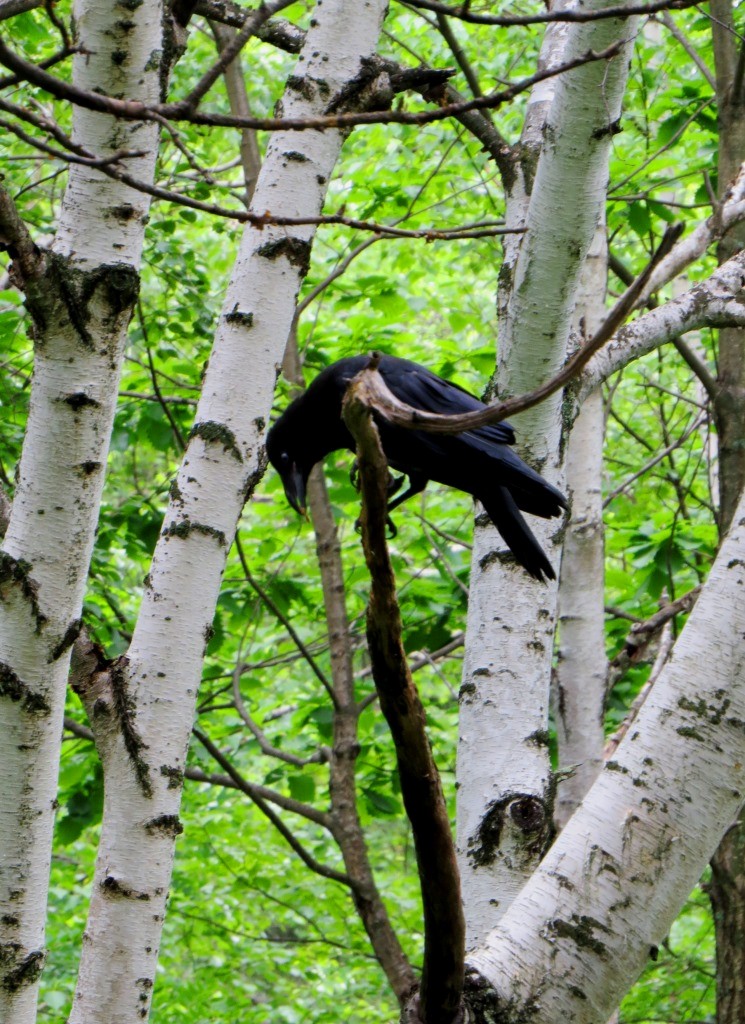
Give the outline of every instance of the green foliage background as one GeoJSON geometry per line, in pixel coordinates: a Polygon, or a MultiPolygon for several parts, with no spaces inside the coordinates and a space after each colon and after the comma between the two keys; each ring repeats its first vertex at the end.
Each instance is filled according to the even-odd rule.
{"type": "MultiPolygon", "coordinates": [[[[306,870],[255,807],[232,788],[187,781],[180,839],[152,1015],[154,1023],[372,1022],[393,1020],[397,1010],[344,889],[306,870]]],[[[183,438],[189,433],[215,320],[241,231],[238,222],[155,202],[147,234],[140,307],[132,327],[85,616],[86,625],[112,657],[126,650],[183,438]]],[[[689,370],[670,348],[636,363],[608,385],[605,493],[614,496],[607,508],[607,654],[612,657],[623,643],[631,617],[643,618],[705,578],[717,540],[708,454],[708,416],[689,370]],[[627,484],[645,464],[699,421],[683,446],[627,484]]],[[[408,356],[480,394],[493,373],[497,332],[494,300],[502,250],[496,237],[449,242],[390,241],[325,226],[319,233],[304,294],[316,288],[361,242],[371,242],[304,312],[297,331],[308,379],[331,360],[374,348],[408,356]]],[[[716,176],[717,123],[712,89],[663,26],[650,21],[639,37],[622,125],[614,143],[607,215],[611,251],[632,273],[641,269],[668,222],[707,217],[716,176]]],[[[265,757],[233,708],[231,687],[237,674],[244,701],[275,745],[303,757],[330,741],[331,710],[326,695],[281,623],[248,582],[238,559],[231,555],[205,664],[198,722],[247,778],[323,808],[328,801],[326,768],[315,763],[300,769],[265,757]]],[[[454,121],[424,127],[380,126],[357,129],[346,143],[327,201],[327,211],[413,227],[440,228],[501,217],[505,206],[495,166],[478,144],[454,121]]],[[[433,487],[395,515],[399,532],[392,544],[409,651],[436,651],[464,629],[472,510],[468,497],[433,487]]],[[[64,744],[49,931],[50,958],[43,978],[42,1021],[64,1021],[69,1009],[102,808],[102,778],[91,743],[71,735],[64,744]]],[[[279,481],[270,471],[244,514],[240,536],[251,572],[324,667],[328,668],[326,628],[312,530],[286,506],[279,481]]],[[[361,718],[360,807],[379,883],[406,950],[416,963],[421,955],[420,912],[413,852],[402,812],[391,744],[375,703],[361,718]]],[[[706,898],[697,892],[621,1012],[625,1022],[713,1020],[712,934],[706,898]]],[[[239,210],[241,190],[236,134],[179,127],[192,162],[165,136],[157,178],[170,189],[239,210]],[[208,184],[195,168],[217,168],[208,184]]],[[[2,342],[0,476],[11,492],[26,414],[33,355],[19,296],[11,287],[0,293],[0,338],[2,342]]],[[[5,134],[0,139],[5,180],[38,238],[50,237],[65,181],[65,166],[5,134]]],[[[348,480],[349,456],[339,454],[328,461],[327,475],[343,546],[349,612],[356,633],[360,697],[368,693],[363,617],[368,582],[355,529],[359,498],[348,480]]],[[[485,90],[533,73],[542,30],[452,25],[485,90]]],[[[417,672],[436,755],[452,803],[459,652],[417,672]]],[[[404,63],[451,66],[454,57],[427,18],[395,4],[386,25],[383,52],[404,63]]],[[[243,55],[254,113],[269,115],[295,59],[254,40],[243,55]]],[[[172,96],[182,95],[214,57],[213,37],[198,24],[173,77],[172,96]]],[[[59,43],[43,10],[14,19],[25,54],[35,60],[51,54],[59,43]]],[[[619,680],[608,702],[608,729],[617,726],[650,670],[641,663],[619,680]]],[[[709,21],[703,8],[674,15],[705,60],[712,64],[709,21]]],[[[315,858],[338,868],[340,859],[332,841],[312,825],[291,823],[315,858]]],[[[524,96],[494,119],[509,141],[517,140],[524,110],[524,96]]],[[[195,742],[191,764],[213,773],[218,768],[195,742]]],[[[309,5],[298,3],[285,13],[297,23],[307,25],[309,5]]],[[[212,109],[229,109],[221,82],[208,97],[212,109]]],[[[716,338],[703,333],[699,342],[711,360],[716,356],[716,338]]],[[[72,694],[68,714],[82,724],[86,717],[72,694]]],[[[289,388],[280,381],[275,408],[285,406],[289,388]]],[[[50,105],[49,97],[25,86],[24,95],[50,105]]],[[[396,102],[414,110],[422,101],[408,94],[396,102]]],[[[55,106],[55,117],[67,127],[70,112],[55,106]]],[[[709,273],[714,258],[700,262],[693,274],[709,273]]],[[[460,71],[452,81],[466,95],[469,89],[460,71]]]]}

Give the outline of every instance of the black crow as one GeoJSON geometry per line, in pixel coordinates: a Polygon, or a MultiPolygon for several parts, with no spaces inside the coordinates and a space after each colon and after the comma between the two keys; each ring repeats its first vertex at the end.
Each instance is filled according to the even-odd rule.
{"type": "MultiPolygon", "coordinates": [[[[430,479],[476,496],[519,563],[536,579],[555,578],[554,570],[519,510],[545,518],[557,517],[567,506],[563,495],[518,457],[510,446],[516,442],[513,428],[505,422],[453,435],[429,433],[391,425],[381,417],[376,417],[384,452],[391,467],[409,477],[409,488],[389,504],[389,511],[414,494],[421,492],[430,479]]],[[[355,443],[341,416],[342,399],[349,383],[369,362],[369,354],[341,359],[322,371],[302,395],[295,399],[267,433],[267,457],[280,474],[289,504],[304,515],[307,478],[313,466],[329,453],[341,449],[355,450],[355,443]]],[[[484,408],[484,404],[464,389],[439,377],[417,363],[384,354],[377,369],[393,395],[414,408],[442,414],[455,414],[484,408]]]]}

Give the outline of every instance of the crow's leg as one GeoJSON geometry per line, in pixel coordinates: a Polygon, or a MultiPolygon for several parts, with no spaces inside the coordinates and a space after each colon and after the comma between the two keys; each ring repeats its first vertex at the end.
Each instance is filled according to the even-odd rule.
{"type": "Polygon", "coordinates": [[[390,472],[387,487],[387,493],[389,497],[398,492],[406,479],[405,473],[398,477],[394,477],[390,472]]]}
{"type": "MultiPolygon", "coordinates": [[[[388,539],[393,539],[397,534],[397,528],[390,516],[386,515],[386,525],[389,531],[388,539]]],[[[358,517],[355,521],[354,528],[357,533],[361,533],[361,518],[358,517]]]]}
{"type": "MultiPolygon", "coordinates": [[[[394,477],[389,471],[387,486],[387,492],[389,497],[394,494],[399,490],[406,479],[405,473],[398,477],[394,477]]],[[[349,474],[350,481],[356,490],[360,491],[359,474],[359,468],[358,459],[355,457],[351,466],[349,474]]]]}
{"type": "MultiPolygon", "coordinates": [[[[387,510],[388,514],[394,509],[413,496],[422,492],[425,488],[428,482],[428,478],[413,474],[409,474],[409,487],[405,492],[397,497],[391,502],[389,502],[387,510]]],[[[397,491],[402,483],[399,481],[396,488],[397,491]]],[[[389,490],[389,494],[396,492],[389,490]]]]}

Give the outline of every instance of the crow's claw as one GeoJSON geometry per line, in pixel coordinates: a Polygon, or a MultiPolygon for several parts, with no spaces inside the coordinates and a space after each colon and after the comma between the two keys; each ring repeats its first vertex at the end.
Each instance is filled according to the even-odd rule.
{"type": "MultiPolygon", "coordinates": [[[[386,525],[389,531],[388,539],[392,539],[397,536],[398,530],[390,516],[386,515],[386,525]]],[[[354,528],[357,533],[361,533],[361,518],[358,517],[355,521],[354,528]]]]}

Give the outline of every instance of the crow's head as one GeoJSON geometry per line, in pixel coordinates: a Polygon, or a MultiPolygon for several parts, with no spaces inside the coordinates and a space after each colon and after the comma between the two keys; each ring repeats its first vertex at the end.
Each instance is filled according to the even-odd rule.
{"type": "Polygon", "coordinates": [[[292,431],[285,429],[284,417],[280,417],[276,424],[269,430],[266,441],[267,456],[270,462],[280,475],[288,502],[297,513],[306,516],[306,485],[313,462],[309,463],[302,449],[302,437],[298,439],[292,436],[292,431]]]}

